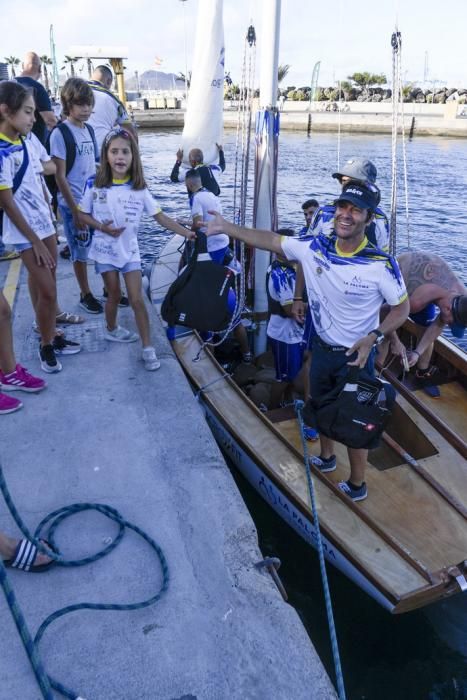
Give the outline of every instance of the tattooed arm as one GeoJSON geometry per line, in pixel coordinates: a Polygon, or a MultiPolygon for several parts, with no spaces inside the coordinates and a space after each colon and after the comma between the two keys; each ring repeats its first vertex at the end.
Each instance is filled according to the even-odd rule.
{"type": "Polygon", "coordinates": [[[405,253],[400,256],[398,260],[410,299],[410,311],[414,313],[424,309],[430,302],[435,302],[446,295],[446,292],[457,292],[462,293],[464,287],[445,261],[437,255],[418,252],[405,253]]]}

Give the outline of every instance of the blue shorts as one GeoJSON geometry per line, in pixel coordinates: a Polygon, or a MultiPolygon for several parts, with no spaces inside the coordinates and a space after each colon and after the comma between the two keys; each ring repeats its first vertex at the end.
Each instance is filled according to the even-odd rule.
{"type": "Polygon", "coordinates": [[[141,271],[141,262],[130,262],[126,264],[121,268],[118,268],[110,264],[99,263],[96,260],[95,265],[95,269],[96,273],[101,274],[114,271],[124,274],[137,270],[141,271]]]}
{"type": "Polygon", "coordinates": [[[72,213],[68,207],[63,205],[59,205],[59,209],[63,224],[64,232],[66,236],[68,246],[70,250],[70,260],[73,262],[87,262],[89,250],[89,241],[87,245],[82,245],[76,238],[78,231],[74,223],[72,213]]]}
{"type": "MultiPolygon", "coordinates": [[[[350,356],[346,356],[346,349],[335,351],[325,350],[318,339],[313,345],[313,354],[311,363],[310,378],[310,392],[313,399],[318,400],[333,389],[340,381],[346,377],[350,368],[347,362],[355,360],[357,353],[350,356]]],[[[367,373],[372,377],[374,376],[374,370],[375,348],[373,348],[370,353],[364,368],[367,373]]]]}
{"type": "MultiPolygon", "coordinates": [[[[32,248],[32,243],[29,242],[17,244],[12,244],[12,246],[15,251],[20,253],[24,251],[32,248]]],[[[44,241],[48,239],[50,237],[56,234],[50,234],[50,236],[45,237],[47,238],[41,239],[44,241]]]]}
{"type": "Polygon", "coordinates": [[[303,364],[303,358],[304,346],[301,342],[290,344],[270,338],[269,339],[275,362],[276,376],[277,381],[289,382],[293,381],[301,369],[303,364]]]}
{"type": "Polygon", "coordinates": [[[316,332],[311,314],[310,308],[308,305],[306,314],[303,337],[301,342],[305,350],[311,351],[313,342],[313,338],[317,335],[316,332]]]}
{"type": "Polygon", "coordinates": [[[435,321],[438,316],[440,312],[439,307],[433,303],[429,303],[425,308],[418,312],[409,314],[409,318],[416,324],[425,327],[429,327],[435,321]]]}

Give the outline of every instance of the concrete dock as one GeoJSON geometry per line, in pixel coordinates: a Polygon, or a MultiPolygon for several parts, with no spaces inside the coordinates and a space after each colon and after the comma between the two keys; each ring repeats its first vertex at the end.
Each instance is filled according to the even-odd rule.
{"type": "MultiPolygon", "coordinates": [[[[39,649],[47,672],[88,700],[221,700],[225,699],[328,700],[337,696],[295,610],[283,601],[269,574],[254,567],[261,558],[255,527],[156,316],[151,313],[154,341],[162,366],[158,372],[145,372],[140,359],[140,344],[108,343],[103,337],[103,317],[88,315],[78,307],[78,291],[70,263],[60,260],[58,274],[60,308],[85,315],[85,324],[67,327],[67,337],[82,342],[82,353],[61,358],[63,372],[47,376],[48,388],[39,394],[14,394],[24,402],[23,410],[0,417],[2,469],[15,503],[31,531],[48,512],[75,502],[100,502],[114,507],[158,542],[169,561],[170,589],[155,606],[131,612],[78,611],[57,620],[47,631],[39,649]]],[[[156,557],[145,542],[128,530],[121,544],[108,557],[84,567],[68,569],[56,566],[39,576],[15,571],[8,574],[32,634],[49,614],[63,606],[85,601],[129,603],[147,599],[158,591],[162,574],[156,557]]],[[[40,700],[40,693],[4,598],[0,593],[1,626],[0,651],[0,700],[40,700]]],[[[4,288],[7,272],[10,296],[16,291],[13,324],[17,360],[35,374],[42,376],[37,355],[38,341],[32,327],[33,314],[28,295],[25,270],[17,262],[0,264],[0,285],[4,288]]],[[[88,512],[72,517],[59,527],[57,541],[65,559],[77,558],[99,551],[116,533],[116,526],[98,513],[88,512]]],[[[0,495],[0,530],[16,536],[17,530],[0,495]]],[[[132,311],[120,310],[120,323],[135,330],[132,311]]],[[[90,285],[97,296],[101,291],[101,281],[89,266],[90,285]]]]}
{"type": "MultiPolygon", "coordinates": [[[[350,111],[340,113],[325,111],[326,103],[315,103],[311,111],[306,102],[286,102],[280,118],[281,130],[307,133],[320,132],[333,132],[383,134],[392,134],[392,113],[390,104],[374,103],[350,103],[351,107],[350,111]]],[[[467,106],[465,116],[456,116],[456,103],[444,105],[422,105],[409,103],[404,105],[404,127],[407,135],[422,136],[444,136],[462,138],[467,138],[467,106]]],[[[185,111],[164,109],[134,110],[134,116],[137,126],[144,129],[183,128],[185,111]]],[[[223,117],[224,129],[237,129],[238,113],[234,107],[224,109],[223,117]]]]}

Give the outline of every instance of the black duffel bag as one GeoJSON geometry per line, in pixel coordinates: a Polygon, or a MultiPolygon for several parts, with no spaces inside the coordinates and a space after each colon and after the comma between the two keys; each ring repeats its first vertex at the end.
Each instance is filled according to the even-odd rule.
{"type": "Polygon", "coordinates": [[[318,400],[309,400],[306,404],[303,411],[303,417],[306,424],[316,429],[322,434],[351,448],[362,449],[373,449],[377,447],[381,436],[389,420],[395,400],[395,392],[391,385],[369,375],[364,371],[356,367],[350,367],[348,376],[333,389],[318,400]]]}
{"type": "Polygon", "coordinates": [[[225,330],[229,325],[235,304],[232,300],[234,276],[233,272],[229,269],[212,261],[207,251],[206,236],[198,232],[194,247],[194,251],[185,268],[170,287],[162,304],[161,311],[162,318],[171,326],[181,325],[204,332],[212,331],[216,332],[225,330]]]}

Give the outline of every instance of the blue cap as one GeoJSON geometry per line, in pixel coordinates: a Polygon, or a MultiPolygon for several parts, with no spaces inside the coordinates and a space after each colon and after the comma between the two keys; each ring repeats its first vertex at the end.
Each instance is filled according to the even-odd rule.
{"type": "Polygon", "coordinates": [[[362,209],[367,209],[373,212],[377,207],[379,203],[377,193],[373,190],[377,188],[371,188],[363,184],[355,182],[350,182],[344,186],[342,192],[334,204],[347,201],[362,209]]]}

